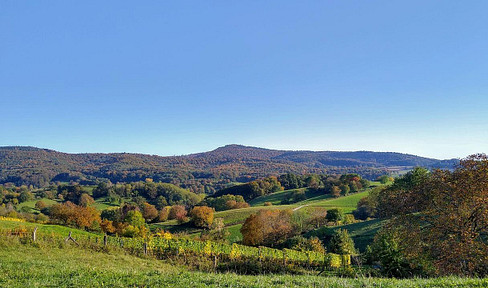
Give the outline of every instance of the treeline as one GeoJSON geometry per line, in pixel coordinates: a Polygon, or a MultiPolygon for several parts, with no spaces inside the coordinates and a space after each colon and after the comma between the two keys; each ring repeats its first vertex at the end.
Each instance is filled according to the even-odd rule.
{"type": "Polygon", "coordinates": [[[229,194],[242,196],[246,200],[250,200],[255,198],[261,196],[280,191],[284,189],[281,184],[276,177],[269,177],[250,182],[245,184],[233,186],[228,188],[222,189],[211,196],[217,197],[229,194]]]}
{"type": "Polygon", "coordinates": [[[389,167],[420,165],[430,167],[452,167],[455,161],[441,161],[403,154],[395,153],[352,152],[326,152],[282,151],[231,145],[209,152],[184,156],[163,157],[152,155],[122,153],[100,154],[69,154],[50,150],[31,147],[0,147],[0,184],[11,183],[16,186],[29,185],[44,187],[61,182],[76,182],[82,185],[94,185],[101,181],[110,181],[114,183],[126,183],[142,181],[149,177],[156,182],[170,183],[188,189],[193,192],[211,194],[223,188],[231,182],[247,182],[272,175],[279,175],[290,172],[296,174],[310,173],[319,174],[339,174],[356,173],[367,179],[374,179],[379,176],[388,173],[389,167]]]}
{"type": "Polygon", "coordinates": [[[114,184],[103,182],[99,184],[93,191],[93,198],[107,197],[110,202],[119,202],[126,198],[131,198],[134,202],[147,201],[159,208],[169,205],[176,205],[193,206],[202,201],[204,194],[196,194],[188,190],[169,183],[154,183],[151,178],[146,180],[145,182],[140,182],[121,184],[114,185],[114,184]]]}
{"type": "MultiPolygon", "coordinates": [[[[242,196],[246,201],[272,193],[284,190],[303,188],[309,188],[321,191],[325,194],[330,194],[336,197],[343,195],[347,195],[368,187],[370,184],[368,180],[364,179],[359,174],[347,174],[339,176],[333,176],[321,174],[314,174],[300,175],[290,173],[275,177],[269,177],[249,182],[245,184],[229,187],[216,192],[212,197],[217,197],[229,194],[242,196]]],[[[302,200],[305,196],[303,192],[297,192],[290,201],[295,202],[302,200]]]]}

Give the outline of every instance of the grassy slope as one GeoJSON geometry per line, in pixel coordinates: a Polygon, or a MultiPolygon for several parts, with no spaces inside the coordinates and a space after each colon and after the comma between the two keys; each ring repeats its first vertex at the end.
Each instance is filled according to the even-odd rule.
{"type": "MultiPolygon", "coordinates": [[[[356,207],[357,202],[368,194],[369,189],[365,190],[365,191],[338,198],[332,198],[328,195],[317,195],[317,192],[307,191],[312,198],[303,201],[288,205],[258,206],[265,202],[281,201],[286,193],[292,193],[293,190],[280,191],[272,194],[257,198],[261,200],[253,202],[253,205],[259,205],[246,208],[229,210],[217,212],[214,215],[215,218],[223,218],[225,224],[231,235],[228,239],[234,242],[238,239],[242,239],[242,236],[239,231],[241,225],[251,214],[256,213],[260,210],[265,209],[294,209],[302,206],[307,207],[322,207],[327,209],[340,208],[347,213],[351,213],[356,207]]],[[[174,232],[180,232],[189,229],[185,226],[181,227],[175,220],[171,220],[161,223],[151,224],[152,229],[160,228],[174,232]]],[[[187,230],[190,234],[199,232],[198,228],[187,230]]]]}
{"type": "Polygon", "coordinates": [[[20,210],[24,207],[27,207],[31,209],[31,213],[33,209],[34,210],[38,211],[39,210],[35,209],[35,205],[38,201],[42,200],[47,206],[49,206],[53,204],[58,203],[57,201],[46,198],[41,198],[43,199],[37,199],[20,203],[17,207],[18,210],[20,210]]]}
{"type": "Polygon", "coordinates": [[[427,287],[484,287],[488,286],[488,280],[455,278],[399,280],[394,279],[360,278],[354,279],[330,277],[290,275],[270,275],[248,276],[238,275],[231,273],[206,273],[189,271],[182,267],[171,265],[161,260],[145,259],[123,254],[114,254],[90,251],[70,246],[64,248],[50,247],[37,248],[29,245],[23,245],[13,240],[0,239],[0,287],[99,287],[103,286],[114,287],[427,287]]]}
{"type": "Polygon", "coordinates": [[[310,207],[339,208],[340,208],[346,213],[350,213],[356,209],[357,204],[360,199],[367,196],[370,190],[365,191],[338,198],[315,201],[311,199],[301,202],[296,204],[309,204],[310,207]]]}
{"type": "MultiPolygon", "coordinates": [[[[233,225],[241,223],[250,215],[262,209],[293,209],[305,205],[309,207],[341,208],[347,213],[351,213],[356,207],[357,202],[368,194],[368,190],[363,192],[352,194],[348,196],[331,199],[326,195],[317,196],[314,198],[288,205],[264,206],[257,206],[246,208],[222,211],[215,213],[215,218],[220,217],[224,218],[224,223],[227,225],[233,225]]],[[[285,191],[277,192],[278,193],[282,193],[285,191]]]]}
{"type": "Polygon", "coordinates": [[[306,237],[316,236],[322,239],[327,236],[331,236],[335,230],[340,229],[347,229],[355,244],[356,248],[358,248],[361,252],[365,251],[367,245],[372,242],[377,231],[381,228],[384,223],[384,220],[375,219],[351,224],[332,227],[323,227],[309,232],[305,234],[305,238],[306,237]]]}
{"type": "Polygon", "coordinates": [[[107,201],[105,196],[100,198],[96,199],[94,204],[93,205],[97,210],[102,211],[109,208],[115,207],[119,207],[119,205],[113,204],[107,201]]]}
{"type": "Polygon", "coordinates": [[[269,202],[273,204],[274,205],[280,205],[282,200],[290,196],[293,192],[298,191],[304,191],[305,189],[306,188],[303,188],[299,189],[294,189],[281,191],[266,195],[258,197],[248,202],[252,206],[263,206],[265,202],[269,202]]]}

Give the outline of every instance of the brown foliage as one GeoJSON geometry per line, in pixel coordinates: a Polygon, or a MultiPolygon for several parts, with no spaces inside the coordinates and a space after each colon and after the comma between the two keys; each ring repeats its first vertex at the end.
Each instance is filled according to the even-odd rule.
{"type": "Polygon", "coordinates": [[[251,206],[248,203],[244,202],[238,202],[234,200],[230,200],[226,202],[226,207],[229,209],[234,209],[247,208],[251,206]]]}
{"type": "Polygon", "coordinates": [[[173,205],[170,210],[168,219],[175,219],[180,223],[187,221],[187,212],[184,206],[180,205],[173,205]]]}
{"type": "Polygon", "coordinates": [[[332,196],[337,197],[339,197],[341,194],[341,190],[338,186],[334,185],[333,185],[331,189],[331,192],[332,196]]]}
{"type": "Polygon", "coordinates": [[[47,207],[46,203],[44,201],[40,200],[36,202],[35,207],[36,209],[41,210],[47,207]]]}
{"type": "Polygon", "coordinates": [[[324,208],[317,207],[310,211],[309,215],[310,215],[308,219],[307,220],[307,226],[310,226],[316,229],[322,226],[327,224],[327,217],[326,219],[327,214],[327,210],[324,208]]]}
{"type": "Polygon", "coordinates": [[[91,207],[84,207],[76,205],[68,201],[63,204],[55,204],[51,206],[50,215],[52,218],[57,220],[64,224],[69,226],[73,226],[84,229],[89,229],[95,223],[100,223],[101,221],[99,212],[95,208],[91,207]]]}
{"type": "Polygon", "coordinates": [[[486,239],[488,232],[488,159],[486,155],[472,155],[461,161],[459,167],[453,172],[446,170],[437,170],[432,173],[428,180],[417,183],[408,189],[402,189],[394,195],[387,195],[391,205],[397,205],[393,208],[397,214],[391,224],[400,236],[405,255],[416,262],[427,258],[431,260],[438,274],[479,275],[488,275],[488,246],[486,239]]]}
{"type": "Polygon", "coordinates": [[[243,236],[243,243],[246,245],[262,245],[273,246],[282,242],[293,235],[295,230],[292,224],[291,218],[292,212],[287,210],[260,210],[257,214],[253,214],[249,217],[248,217],[240,230],[243,236]]]}
{"type": "Polygon", "coordinates": [[[80,206],[87,207],[95,203],[95,200],[89,195],[85,193],[83,193],[80,197],[78,202],[80,206]]]}
{"type": "Polygon", "coordinates": [[[147,222],[151,221],[157,217],[158,217],[158,211],[155,206],[148,203],[144,203],[142,209],[142,214],[144,218],[147,222]]]}
{"type": "Polygon", "coordinates": [[[167,220],[168,220],[168,218],[171,207],[165,207],[161,209],[158,214],[158,218],[157,221],[159,222],[163,222],[167,220]]]}

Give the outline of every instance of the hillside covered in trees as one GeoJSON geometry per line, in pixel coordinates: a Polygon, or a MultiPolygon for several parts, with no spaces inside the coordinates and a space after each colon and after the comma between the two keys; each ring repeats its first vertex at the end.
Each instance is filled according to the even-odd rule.
{"type": "Polygon", "coordinates": [[[358,151],[359,152],[307,151],[292,151],[274,150],[236,145],[228,145],[209,152],[180,156],[163,157],[154,155],[123,153],[94,153],[72,154],[31,147],[0,147],[0,184],[11,183],[18,185],[30,185],[41,187],[53,182],[68,182],[72,180],[82,183],[93,184],[98,180],[109,180],[114,183],[140,181],[150,177],[156,182],[168,182],[189,189],[194,192],[211,194],[227,186],[232,182],[246,182],[264,177],[289,173],[303,174],[308,173],[336,174],[357,173],[366,179],[374,179],[378,176],[387,173],[409,169],[416,166],[452,169],[458,161],[454,159],[448,160],[440,160],[399,153],[358,151]]]}

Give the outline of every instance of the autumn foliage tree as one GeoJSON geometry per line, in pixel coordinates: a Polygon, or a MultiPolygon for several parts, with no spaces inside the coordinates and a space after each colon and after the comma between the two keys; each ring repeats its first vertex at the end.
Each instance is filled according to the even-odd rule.
{"type": "Polygon", "coordinates": [[[379,206],[383,211],[383,215],[391,216],[392,220],[387,227],[397,235],[402,253],[411,264],[425,263],[424,267],[432,266],[436,274],[451,274],[476,276],[483,276],[488,275],[488,245],[487,241],[488,231],[488,157],[483,154],[477,154],[461,160],[458,168],[452,172],[448,170],[436,170],[431,173],[415,171],[395,181],[391,188],[384,192],[379,206]]]}
{"type": "Polygon", "coordinates": [[[158,211],[155,206],[145,202],[142,206],[142,214],[144,218],[148,223],[157,217],[158,217],[158,211]]]}
{"type": "Polygon", "coordinates": [[[80,206],[87,207],[95,203],[95,201],[91,196],[86,193],[83,193],[80,197],[78,201],[78,202],[80,206]]]}
{"type": "Polygon", "coordinates": [[[190,214],[192,223],[197,227],[205,228],[209,228],[212,224],[214,219],[214,211],[212,208],[205,206],[196,206],[191,210],[190,214]]]}
{"type": "Polygon", "coordinates": [[[253,214],[247,218],[240,230],[243,236],[243,243],[246,245],[253,245],[251,246],[259,245],[274,246],[283,242],[288,238],[293,236],[296,230],[294,229],[291,218],[292,212],[287,210],[260,210],[257,214],[253,214]]]}
{"type": "Polygon", "coordinates": [[[103,219],[100,224],[100,226],[103,232],[108,233],[113,233],[117,230],[116,229],[113,225],[113,221],[107,220],[108,219],[103,219]]]}
{"type": "Polygon", "coordinates": [[[41,210],[47,207],[46,203],[44,201],[40,200],[35,203],[35,208],[39,210],[41,210]]]}
{"type": "Polygon", "coordinates": [[[175,219],[180,223],[187,221],[187,211],[185,207],[181,205],[175,205],[171,207],[168,217],[168,219],[175,219]]]}
{"type": "Polygon", "coordinates": [[[170,206],[168,207],[163,207],[159,212],[158,210],[158,214],[157,221],[159,222],[163,222],[167,220],[168,220],[169,214],[171,208],[170,206]]]}
{"type": "Polygon", "coordinates": [[[50,211],[50,216],[57,221],[65,225],[72,226],[83,229],[94,230],[99,225],[101,221],[99,212],[95,208],[91,207],[85,207],[73,204],[73,203],[68,201],[68,202],[61,204],[55,204],[51,206],[50,211]]]}

